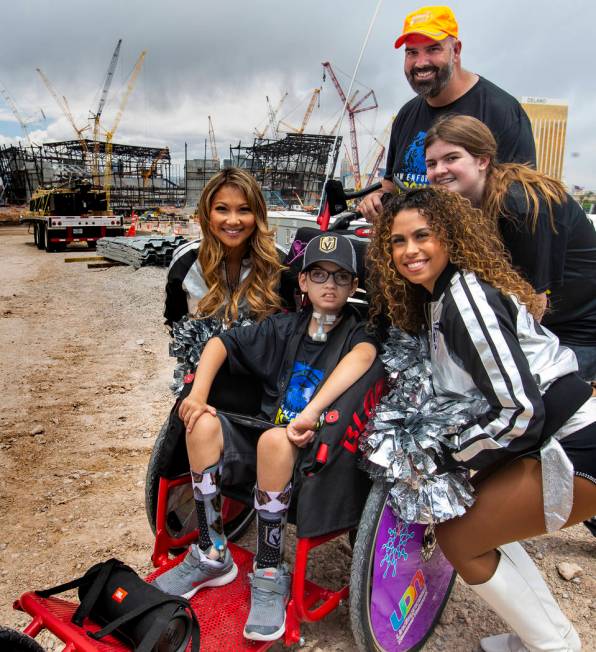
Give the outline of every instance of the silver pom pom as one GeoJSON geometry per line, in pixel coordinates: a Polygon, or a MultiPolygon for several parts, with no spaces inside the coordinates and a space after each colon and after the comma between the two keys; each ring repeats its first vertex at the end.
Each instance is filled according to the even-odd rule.
{"type": "Polygon", "coordinates": [[[205,346],[210,339],[233,327],[250,325],[254,323],[252,319],[241,317],[235,321],[226,323],[222,319],[214,318],[195,319],[185,315],[180,321],[173,323],[172,334],[172,340],[169,346],[169,354],[177,359],[177,364],[174,370],[173,379],[170,387],[176,396],[180,393],[184,385],[185,376],[195,371],[199,360],[205,346]]]}
{"type": "Polygon", "coordinates": [[[410,335],[396,328],[392,328],[381,356],[389,378],[389,391],[382,399],[368,424],[360,445],[366,461],[369,474],[375,479],[382,478],[393,484],[389,498],[393,511],[405,521],[427,524],[441,522],[462,515],[473,502],[472,489],[465,470],[440,471],[453,461],[449,451],[457,448],[456,441],[460,429],[488,408],[486,401],[458,401],[435,396],[432,384],[431,364],[427,338],[410,335]]]}

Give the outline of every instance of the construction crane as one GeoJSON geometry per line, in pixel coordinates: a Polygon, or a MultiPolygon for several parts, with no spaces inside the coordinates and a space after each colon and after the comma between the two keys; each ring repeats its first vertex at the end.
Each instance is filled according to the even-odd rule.
{"type": "MultiPolygon", "coordinates": [[[[326,134],[323,126],[321,124],[320,135],[329,135],[334,136],[338,129],[343,116],[340,110],[339,115],[337,120],[332,128],[329,132],[329,134],[326,134]]],[[[355,90],[352,94],[348,104],[353,104],[356,97],[359,93],[359,90],[355,90]]]]}
{"type": "Polygon", "coordinates": [[[161,159],[167,156],[169,159],[169,151],[168,147],[164,147],[159,151],[152,161],[151,165],[148,169],[143,171],[142,176],[144,181],[143,185],[145,186],[148,179],[154,174],[158,164],[161,159]]]}
{"type": "Polygon", "coordinates": [[[219,158],[217,150],[212,120],[210,115],[208,116],[209,128],[209,136],[211,152],[212,160],[219,162],[219,158]]]}
{"type": "Polygon", "coordinates": [[[106,194],[106,200],[107,210],[110,211],[110,200],[111,176],[112,172],[111,167],[112,143],[113,136],[116,132],[129,98],[132,91],[146,55],[147,51],[143,50],[139,56],[130,77],[126,88],[121,99],[118,111],[111,129],[106,132],[105,154],[104,181],[103,187],[106,194]]]}
{"type": "Polygon", "coordinates": [[[105,106],[119,56],[122,39],[119,39],[114,51],[107,71],[96,112],[91,115],[93,122],[93,151],[92,172],[94,185],[99,186],[99,142],[100,120],[102,112],[105,106]]]}
{"type": "Polygon", "coordinates": [[[86,126],[80,129],[77,126],[72,115],[68,102],[65,96],[60,97],[47,77],[41,69],[36,67],[36,71],[39,75],[61,111],[73,129],[80,144],[83,160],[85,163],[88,152],[87,143],[82,133],[88,128],[86,126]]]}
{"type": "Polygon", "coordinates": [[[288,128],[294,133],[300,134],[304,133],[306,127],[314,109],[315,105],[319,99],[321,90],[321,88],[319,87],[313,90],[310,100],[305,113],[300,127],[296,128],[283,121],[280,120],[280,124],[282,124],[288,128]]]}
{"type": "MultiPolygon", "coordinates": [[[[170,158],[168,146],[164,148],[160,149],[156,156],[152,160],[150,167],[142,172],[143,184],[143,191],[146,188],[148,181],[154,174],[157,168],[158,163],[165,157],[170,158]]],[[[143,193],[143,205],[145,198],[143,193]]]]}
{"type": "Polygon", "coordinates": [[[395,118],[394,114],[388,123],[379,139],[375,138],[374,139],[377,145],[375,149],[372,153],[368,163],[364,169],[369,170],[365,188],[371,185],[378,170],[386,150],[385,144],[387,141],[391,127],[395,118]]]}
{"type": "Polygon", "coordinates": [[[255,128],[255,134],[258,139],[263,139],[268,128],[271,128],[272,134],[275,137],[278,133],[278,126],[275,121],[276,117],[280,110],[288,94],[286,91],[282,96],[275,110],[272,107],[268,96],[266,96],[266,100],[268,108],[268,123],[263,130],[260,131],[255,128]]]}
{"type": "Polygon", "coordinates": [[[16,105],[9,94],[5,87],[0,83],[0,93],[11,110],[16,119],[20,126],[27,141],[30,147],[32,143],[28,129],[27,124],[23,119],[16,105]]]}
{"type": "Polygon", "coordinates": [[[331,66],[330,62],[322,62],[324,69],[328,72],[339,95],[342,101],[346,106],[350,127],[350,134],[355,185],[355,190],[360,190],[361,186],[361,180],[358,149],[355,120],[355,114],[378,108],[378,104],[373,89],[370,90],[355,103],[346,100],[346,96],[331,66]],[[365,101],[371,97],[371,103],[364,105],[365,101]]]}

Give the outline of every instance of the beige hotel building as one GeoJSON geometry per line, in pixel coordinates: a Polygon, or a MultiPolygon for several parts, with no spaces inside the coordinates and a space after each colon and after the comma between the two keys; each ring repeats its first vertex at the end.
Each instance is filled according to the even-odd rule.
{"type": "Polygon", "coordinates": [[[521,103],[530,120],[536,145],[537,167],[539,171],[561,180],[562,176],[566,132],[568,112],[568,104],[562,100],[537,97],[522,97],[521,103]]]}

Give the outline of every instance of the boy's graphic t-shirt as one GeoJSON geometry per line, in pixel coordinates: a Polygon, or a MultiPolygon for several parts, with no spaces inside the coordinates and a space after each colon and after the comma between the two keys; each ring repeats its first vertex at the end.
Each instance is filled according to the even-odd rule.
{"type": "Polygon", "coordinates": [[[311,400],[318,386],[323,379],[328,362],[329,350],[325,342],[317,342],[307,335],[303,339],[299,346],[289,382],[275,419],[275,425],[285,425],[297,416],[311,400]]]}

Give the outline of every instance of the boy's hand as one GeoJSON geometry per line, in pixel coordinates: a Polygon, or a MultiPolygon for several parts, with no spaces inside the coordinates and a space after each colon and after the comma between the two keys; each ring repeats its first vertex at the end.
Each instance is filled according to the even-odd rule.
{"type": "Polygon", "coordinates": [[[216,409],[203,401],[194,399],[190,395],[181,402],[178,415],[185,425],[187,434],[191,432],[199,418],[206,412],[216,417],[216,409]]]}
{"type": "Polygon", "coordinates": [[[287,425],[286,430],[287,436],[290,442],[300,448],[304,447],[310,443],[315,436],[320,414],[308,411],[308,407],[299,414],[287,425]]]}

